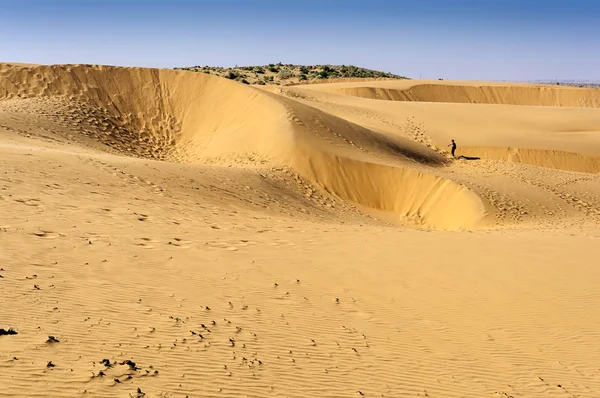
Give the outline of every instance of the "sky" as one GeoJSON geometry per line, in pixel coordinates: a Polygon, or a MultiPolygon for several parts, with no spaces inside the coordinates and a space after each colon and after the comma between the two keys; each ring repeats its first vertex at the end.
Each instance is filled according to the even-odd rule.
{"type": "Polygon", "coordinates": [[[49,64],[76,63],[167,68],[197,65],[229,66],[260,65],[279,62],[297,64],[345,64],[380,70],[414,78],[435,79],[521,81],[544,79],[600,80],[600,0],[578,0],[416,0],[410,1],[394,0],[218,0],[204,1],[102,0],[0,0],[0,62],[15,62],[49,64]]]}

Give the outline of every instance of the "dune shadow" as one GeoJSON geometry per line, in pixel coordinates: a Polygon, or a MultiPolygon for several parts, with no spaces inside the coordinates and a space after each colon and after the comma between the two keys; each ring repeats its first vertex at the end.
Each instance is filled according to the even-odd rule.
{"type": "Polygon", "coordinates": [[[379,147],[395,156],[401,156],[415,161],[422,164],[430,166],[438,166],[448,163],[447,159],[433,151],[429,151],[432,153],[427,153],[423,148],[421,150],[404,145],[400,142],[373,131],[368,130],[372,136],[376,138],[381,147],[379,147]]]}
{"type": "Polygon", "coordinates": [[[461,155],[457,157],[457,159],[472,160],[480,160],[480,157],[474,157],[461,155]]]}

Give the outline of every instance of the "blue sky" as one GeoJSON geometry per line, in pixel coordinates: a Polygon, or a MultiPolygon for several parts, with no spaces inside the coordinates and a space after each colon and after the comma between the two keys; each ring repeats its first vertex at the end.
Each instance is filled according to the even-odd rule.
{"type": "Polygon", "coordinates": [[[387,71],[415,78],[478,79],[496,80],[581,79],[600,80],[600,1],[578,0],[507,0],[503,1],[431,0],[398,1],[379,0],[349,1],[333,0],[273,0],[151,1],[0,0],[0,61],[39,63],[87,63],[131,66],[168,67],[199,65],[249,65],[281,62],[303,64],[350,64],[387,71]]]}

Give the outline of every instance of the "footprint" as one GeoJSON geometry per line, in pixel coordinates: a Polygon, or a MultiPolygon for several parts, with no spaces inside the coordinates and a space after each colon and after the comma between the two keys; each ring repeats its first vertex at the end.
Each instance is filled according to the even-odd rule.
{"type": "Polygon", "coordinates": [[[138,220],[140,221],[144,221],[148,220],[148,215],[144,214],[133,213],[136,214],[138,216],[138,220]]]}
{"type": "Polygon", "coordinates": [[[32,199],[16,199],[16,202],[22,203],[28,206],[37,207],[39,207],[41,203],[41,200],[39,199],[34,198],[32,199]]]}
{"type": "Polygon", "coordinates": [[[175,246],[181,248],[188,248],[191,246],[191,242],[183,240],[184,239],[178,238],[173,238],[173,240],[168,242],[169,245],[175,246]]]}
{"type": "Polygon", "coordinates": [[[137,246],[140,246],[146,248],[152,248],[155,246],[151,243],[155,243],[156,241],[151,238],[148,238],[144,237],[142,238],[138,238],[141,242],[136,243],[137,246]]]}
{"type": "Polygon", "coordinates": [[[49,231],[40,231],[42,232],[37,232],[33,233],[33,235],[47,239],[54,239],[61,236],[61,234],[49,231]]]}

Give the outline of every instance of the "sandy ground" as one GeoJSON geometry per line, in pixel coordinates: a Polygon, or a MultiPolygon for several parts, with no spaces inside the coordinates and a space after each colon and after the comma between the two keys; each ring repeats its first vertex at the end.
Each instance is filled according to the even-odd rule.
{"type": "Polygon", "coordinates": [[[561,88],[462,82],[424,82],[398,88],[394,82],[350,83],[260,89],[192,72],[83,66],[0,65],[0,329],[18,334],[0,334],[0,396],[197,397],[354,397],[600,397],[600,293],[600,175],[600,109],[593,89],[564,94],[561,88]],[[413,92],[385,98],[365,94],[364,87],[413,92]],[[451,159],[445,149],[450,137],[458,141],[460,158],[451,159]]]}

